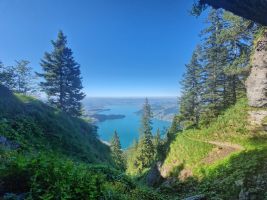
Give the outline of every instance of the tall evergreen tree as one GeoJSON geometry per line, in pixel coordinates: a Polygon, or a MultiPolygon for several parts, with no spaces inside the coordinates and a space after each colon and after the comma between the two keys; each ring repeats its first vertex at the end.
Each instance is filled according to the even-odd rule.
{"type": "Polygon", "coordinates": [[[161,141],[161,136],[160,129],[158,128],[154,137],[154,142],[155,150],[158,145],[159,147],[159,145],[161,141]]]}
{"type": "Polygon", "coordinates": [[[173,119],[170,127],[169,130],[166,131],[167,141],[167,143],[171,143],[175,138],[177,133],[180,131],[181,131],[181,123],[183,120],[183,116],[182,118],[181,114],[177,115],[175,115],[173,119]]]}
{"type": "Polygon", "coordinates": [[[164,159],[164,144],[162,139],[161,138],[161,134],[160,129],[157,129],[157,131],[154,137],[153,143],[155,150],[155,159],[156,161],[160,161],[164,159]]]}
{"type": "Polygon", "coordinates": [[[155,152],[153,143],[152,126],[152,114],[151,107],[149,103],[147,97],[143,106],[143,110],[141,123],[140,136],[138,146],[138,151],[136,159],[140,169],[142,169],[150,166],[154,160],[155,152]]]}
{"type": "Polygon", "coordinates": [[[110,146],[112,154],[112,157],[115,164],[117,168],[121,170],[125,170],[125,160],[123,155],[123,151],[121,149],[121,145],[119,137],[116,131],[115,131],[111,141],[110,146]]]}
{"type": "Polygon", "coordinates": [[[201,96],[203,108],[202,109],[202,117],[203,121],[209,120],[217,116],[224,107],[224,101],[225,83],[226,77],[224,71],[224,67],[226,66],[227,56],[227,49],[220,43],[219,39],[219,35],[223,29],[223,22],[222,18],[223,10],[212,10],[208,17],[208,21],[210,26],[204,30],[202,34],[205,35],[204,42],[203,60],[202,81],[202,89],[201,96]]]}
{"type": "MultiPolygon", "coordinates": [[[[186,65],[186,72],[182,81],[182,95],[180,99],[180,113],[175,117],[172,125],[180,124],[184,127],[194,127],[198,125],[200,119],[202,125],[206,125],[228,107],[236,103],[239,98],[245,96],[245,87],[244,83],[249,71],[249,63],[251,48],[254,36],[259,28],[259,26],[252,22],[244,19],[222,10],[211,10],[207,20],[209,26],[202,31],[203,42],[201,44],[201,49],[199,46],[193,53],[190,64],[186,65]]],[[[171,128],[168,133],[172,133],[171,128]]]]}
{"type": "Polygon", "coordinates": [[[244,83],[249,71],[249,63],[252,44],[253,37],[254,33],[257,29],[257,27],[254,23],[250,21],[234,15],[228,12],[224,12],[223,19],[224,24],[224,28],[219,36],[220,43],[227,47],[227,64],[225,67],[224,71],[227,77],[226,83],[225,100],[225,104],[229,106],[235,104],[238,98],[245,96],[245,85],[244,83]]]}
{"type": "Polygon", "coordinates": [[[186,67],[186,71],[183,78],[182,83],[181,81],[182,87],[182,96],[180,100],[180,114],[181,120],[183,123],[184,127],[198,126],[199,122],[200,112],[200,101],[201,81],[201,77],[202,67],[200,59],[201,59],[201,47],[197,46],[196,50],[194,51],[190,62],[186,67]]]}
{"type": "Polygon", "coordinates": [[[86,95],[81,91],[83,87],[81,81],[80,65],[74,60],[72,50],[67,47],[67,39],[63,32],[59,30],[58,36],[56,41],[51,41],[54,49],[51,53],[45,53],[44,57],[41,61],[41,65],[45,73],[37,74],[44,78],[44,82],[41,82],[40,85],[45,93],[47,94],[49,102],[53,105],[68,113],[73,116],[81,116],[81,101],[86,95]]]}

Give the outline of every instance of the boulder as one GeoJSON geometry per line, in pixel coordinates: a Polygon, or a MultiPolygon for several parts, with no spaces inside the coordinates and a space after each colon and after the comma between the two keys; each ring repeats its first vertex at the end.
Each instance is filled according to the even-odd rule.
{"type": "Polygon", "coordinates": [[[249,120],[251,124],[252,125],[261,126],[265,126],[267,125],[265,121],[265,119],[267,116],[267,110],[252,110],[254,111],[250,111],[248,112],[249,116],[249,120]]]}

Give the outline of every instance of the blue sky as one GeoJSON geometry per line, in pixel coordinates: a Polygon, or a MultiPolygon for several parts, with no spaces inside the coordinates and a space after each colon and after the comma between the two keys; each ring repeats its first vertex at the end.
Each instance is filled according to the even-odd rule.
{"type": "Polygon", "coordinates": [[[200,42],[199,33],[205,27],[203,15],[199,19],[188,14],[194,0],[0,0],[0,60],[7,65],[13,65],[15,60],[28,59],[36,72],[41,70],[39,63],[45,52],[51,50],[51,40],[56,38],[58,30],[62,30],[68,36],[68,45],[73,50],[76,61],[80,63],[83,80],[84,90],[88,96],[106,97],[163,96],[179,96],[180,89],[179,82],[185,69],[184,65],[189,62],[194,47],[200,42]]]}

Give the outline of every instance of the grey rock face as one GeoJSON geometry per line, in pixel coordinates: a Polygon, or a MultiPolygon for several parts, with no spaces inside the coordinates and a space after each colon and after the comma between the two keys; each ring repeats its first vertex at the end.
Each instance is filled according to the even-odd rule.
{"type": "Polygon", "coordinates": [[[266,107],[267,105],[267,30],[264,35],[257,44],[257,48],[256,48],[252,58],[252,67],[251,72],[246,82],[247,92],[247,96],[249,101],[249,105],[255,107],[266,107]]]}
{"type": "Polygon", "coordinates": [[[254,111],[249,111],[249,120],[252,125],[264,126],[266,124],[263,124],[263,121],[266,116],[267,116],[267,110],[256,110],[254,111]]]}

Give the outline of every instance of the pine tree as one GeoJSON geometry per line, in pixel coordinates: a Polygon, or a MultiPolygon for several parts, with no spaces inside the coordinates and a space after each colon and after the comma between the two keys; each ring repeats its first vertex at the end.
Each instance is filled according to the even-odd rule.
{"type": "Polygon", "coordinates": [[[208,20],[210,26],[204,30],[202,34],[205,35],[205,41],[203,45],[204,46],[203,55],[202,85],[201,97],[202,103],[202,122],[207,123],[218,115],[224,108],[224,98],[226,77],[224,71],[224,67],[226,66],[227,56],[227,49],[220,43],[219,39],[219,35],[223,29],[222,14],[222,10],[212,10],[209,15],[208,20]]]}
{"type": "Polygon", "coordinates": [[[184,120],[182,116],[179,114],[180,115],[175,115],[173,119],[170,127],[169,130],[166,131],[167,140],[167,144],[170,144],[175,138],[178,132],[180,132],[182,129],[181,125],[181,121],[183,121],[184,120]]]}
{"type": "Polygon", "coordinates": [[[227,77],[226,83],[225,100],[225,105],[229,106],[235,104],[238,98],[245,96],[245,85],[244,83],[249,71],[248,69],[250,57],[252,42],[254,33],[258,27],[254,23],[250,21],[234,15],[228,12],[224,12],[223,18],[224,22],[224,28],[219,36],[220,43],[226,46],[227,50],[227,64],[224,70],[227,77]]]}
{"type": "Polygon", "coordinates": [[[182,85],[182,96],[180,100],[180,113],[181,121],[183,121],[184,127],[198,126],[199,122],[200,112],[200,100],[201,82],[201,78],[202,66],[200,61],[201,55],[201,47],[197,46],[196,50],[194,51],[190,62],[186,67],[186,72],[183,79],[181,83],[182,85]]]}
{"type": "Polygon", "coordinates": [[[143,169],[148,167],[152,164],[154,160],[155,152],[153,143],[152,126],[152,114],[151,107],[149,103],[147,97],[143,106],[143,111],[141,125],[139,142],[138,143],[138,147],[136,161],[138,164],[140,169],[143,169]]]}
{"type": "Polygon", "coordinates": [[[155,150],[155,159],[156,161],[160,161],[162,160],[164,156],[164,152],[163,143],[161,138],[161,134],[160,129],[157,129],[157,131],[154,137],[153,143],[155,150]]]}
{"type": "Polygon", "coordinates": [[[44,73],[38,74],[39,76],[43,77],[45,81],[40,83],[40,85],[45,93],[47,94],[49,102],[53,105],[68,113],[73,116],[81,116],[81,101],[86,95],[81,91],[83,87],[82,87],[80,71],[80,65],[74,61],[73,54],[71,49],[67,47],[67,39],[63,32],[59,31],[57,40],[52,42],[54,50],[50,53],[45,53],[44,57],[41,61],[41,65],[43,69],[44,73]]]}
{"type": "Polygon", "coordinates": [[[123,155],[123,151],[121,149],[121,145],[119,137],[116,131],[115,131],[112,139],[110,145],[111,150],[112,154],[111,153],[114,162],[117,168],[121,170],[125,170],[125,160],[123,155]]]}
{"type": "MultiPolygon", "coordinates": [[[[182,95],[180,99],[180,113],[174,118],[172,126],[176,128],[178,124],[184,128],[197,127],[199,122],[203,125],[207,125],[224,110],[235,103],[241,97],[245,96],[245,87],[244,83],[249,71],[249,62],[251,49],[253,38],[259,27],[252,22],[233,15],[222,10],[211,10],[208,19],[209,26],[202,32],[203,41],[200,48],[199,46],[194,52],[190,64],[186,65],[186,72],[182,84],[182,95]]],[[[168,135],[172,136],[172,128],[168,131],[168,135]]]]}
{"type": "Polygon", "coordinates": [[[154,137],[154,143],[155,149],[160,145],[161,141],[161,136],[160,129],[158,128],[156,133],[154,137]]]}

